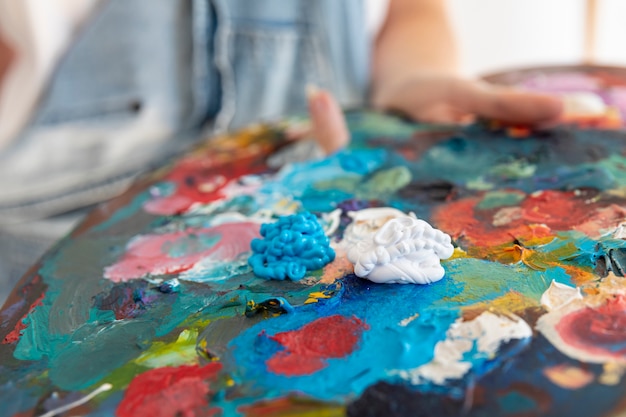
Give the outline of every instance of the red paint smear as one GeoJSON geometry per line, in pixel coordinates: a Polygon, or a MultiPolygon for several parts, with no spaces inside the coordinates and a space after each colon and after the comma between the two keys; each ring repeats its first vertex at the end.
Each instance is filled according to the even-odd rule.
{"type": "Polygon", "coordinates": [[[572,312],[562,317],[555,327],[557,332],[566,344],[586,351],[592,354],[606,355],[623,359],[626,355],[626,296],[619,295],[597,308],[586,308],[572,312]]]}
{"type": "Polygon", "coordinates": [[[597,238],[601,236],[603,230],[617,227],[626,217],[626,210],[618,205],[612,204],[610,206],[596,210],[589,219],[589,220],[575,227],[575,230],[580,231],[593,238],[597,238]]]}
{"type": "Polygon", "coordinates": [[[122,282],[143,277],[149,274],[156,275],[181,273],[192,268],[199,262],[207,257],[214,256],[220,261],[227,262],[250,250],[250,243],[252,239],[260,237],[259,230],[259,224],[251,222],[244,222],[240,223],[228,223],[205,229],[190,229],[173,233],[158,235],[146,235],[137,237],[128,245],[127,250],[121,260],[105,269],[104,277],[115,282],[122,282]],[[190,253],[177,257],[170,257],[163,249],[193,234],[200,236],[221,236],[218,243],[208,249],[190,253]]]}
{"type": "Polygon", "coordinates": [[[169,367],[154,369],[141,374],[134,378],[128,387],[125,394],[116,411],[117,417],[127,417],[144,416],[159,417],[182,416],[187,417],[216,415],[220,410],[214,407],[209,407],[208,397],[211,392],[209,383],[215,381],[222,366],[218,363],[211,363],[202,367],[195,365],[191,366],[169,367]]]}
{"type": "Polygon", "coordinates": [[[549,237],[556,231],[578,230],[585,233],[589,233],[592,225],[606,227],[617,226],[621,220],[617,214],[607,217],[601,202],[590,202],[588,196],[578,196],[573,192],[566,192],[547,190],[527,196],[519,206],[519,218],[515,218],[503,226],[492,226],[494,218],[501,208],[481,210],[476,207],[483,197],[473,197],[460,200],[441,206],[434,211],[433,220],[438,227],[450,234],[456,239],[462,238],[473,245],[481,247],[489,247],[512,243],[517,239],[522,242],[549,237]]]}
{"type": "Polygon", "coordinates": [[[587,197],[579,198],[572,192],[564,192],[551,190],[547,190],[529,196],[521,203],[522,213],[522,221],[545,224],[553,230],[569,230],[574,226],[580,224],[590,217],[590,205],[587,201],[587,197]]]}
{"type": "Polygon", "coordinates": [[[46,294],[42,293],[37,300],[34,301],[29,308],[28,312],[17,322],[13,330],[6,335],[1,344],[11,344],[15,343],[20,339],[21,333],[26,327],[24,321],[28,315],[32,313],[35,308],[42,305],[42,301],[45,295],[46,294]]]}
{"type": "Polygon", "coordinates": [[[345,357],[353,351],[361,337],[362,331],[368,329],[367,325],[356,317],[349,318],[339,315],[335,315],[318,319],[297,330],[279,333],[270,338],[281,344],[286,349],[277,353],[265,363],[271,372],[288,376],[298,376],[311,374],[327,366],[325,359],[345,357]]]}
{"type": "Polygon", "coordinates": [[[160,215],[174,215],[184,213],[196,203],[205,204],[225,198],[222,191],[232,181],[244,175],[255,174],[262,172],[268,169],[262,159],[260,161],[258,155],[252,155],[238,159],[236,163],[215,165],[216,161],[212,161],[208,155],[203,154],[191,156],[180,160],[164,180],[176,184],[176,192],[172,195],[153,199],[144,204],[144,209],[150,213],[160,215]]]}

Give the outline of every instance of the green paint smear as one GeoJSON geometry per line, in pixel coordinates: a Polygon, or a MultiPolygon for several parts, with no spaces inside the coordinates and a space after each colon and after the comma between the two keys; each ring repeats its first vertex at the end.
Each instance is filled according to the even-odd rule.
{"type": "Polygon", "coordinates": [[[461,258],[442,263],[447,273],[444,279],[452,281],[458,286],[462,286],[462,292],[452,297],[447,297],[436,302],[438,308],[454,305],[469,305],[479,302],[489,301],[501,296],[512,290],[531,298],[538,300],[554,278],[560,282],[564,280],[569,281],[569,277],[559,268],[553,268],[548,271],[534,271],[522,264],[508,265],[471,258],[461,258]]]}
{"type": "Polygon", "coordinates": [[[504,206],[511,206],[515,205],[520,202],[525,198],[525,195],[519,192],[494,191],[486,194],[481,201],[477,206],[477,208],[485,210],[491,209],[504,206]]]}
{"type": "Polygon", "coordinates": [[[411,173],[407,167],[403,166],[399,166],[386,170],[381,170],[374,174],[371,179],[357,188],[356,194],[357,198],[366,199],[379,199],[383,196],[389,195],[410,184],[412,177],[411,173]]]}
{"type": "Polygon", "coordinates": [[[494,187],[493,183],[487,182],[483,176],[480,176],[473,180],[471,180],[466,183],[466,187],[471,190],[482,191],[492,190],[494,187]]]}
{"type": "Polygon", "coordinates": [[[528,178],[532,177],[535,173],[537,168],[535,165],[529,164],[523,160],[516,160],[505,163],[496,165],[489,170],[489,174],[500,177],[504,179],[519,179],[528,178]]]}
{"type": "Polygon", "coordinates": [[[313,187],[317,190],[322,191],[336,190],[341,191],[348,193],[352,193],[356,189],[359,184],[361,180],[361,176],[357,175],[351,176],[345,176],[341,177],[331,180],[320,181],[315,183],[313,187]]]}
{"type": "Polygon", "coordinates": [[[362,178],[360,175],[344,176],[330,180],[319,181],[314,184],[314,188],[319,191],[341,191],[350,194],[354,193],[357,198],[364,199],[379,199],[385,196],[391,195],[411,182],[412,176],[408,168],[404,166],[400,166],[378,171],[367,181],[361,183],[362,178]]]}

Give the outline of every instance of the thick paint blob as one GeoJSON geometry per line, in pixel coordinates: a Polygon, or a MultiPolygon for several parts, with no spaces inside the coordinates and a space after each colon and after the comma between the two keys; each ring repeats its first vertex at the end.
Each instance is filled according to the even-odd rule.
{"type": "Polygon", "coordinates": [[[261,226],[260,233],[263,239],[255,239],[250,243],[253,252],[248,261],[254,272],[258,276],[269,279],[283,280],[287,278],[297,280],[304,278],[306,272],[320,269],[335,259],[335,252],[330,246],[329,240],[315,216],[308,212],[279,218],[275,223],[266,223],[261,226]]]}
{"type": "Polygon", "coordinates": [[[355,275],[377,283],[428,284],[435,282],[443,278],[445,272],[440,263],[440,259],[446,259],[452,256],[454,249],[449,235],[432,228],[427,222],[408,216],[390,219],[382,225],[376,232],[365,236],[359,241],[347,248],[348,259],[355,265],[355,275]]]}

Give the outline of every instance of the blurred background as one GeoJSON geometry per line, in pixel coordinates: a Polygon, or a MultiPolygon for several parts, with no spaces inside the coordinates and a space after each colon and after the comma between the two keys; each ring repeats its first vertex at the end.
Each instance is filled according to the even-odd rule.
{"type": "Polygon", "coordinates": [[[463,66],[464,75],[473,76],[521,67],[566,64],[578,64],[589,57],[597,64],[626,66],[626,48],[623,43],[626,38],[626,1],[620,0],[449,0],[452,17],[456,28],[463,66]],[[593,50],[586,51],[586,27],[595,20],[595,27],[589,35],[596,40],[589,47],[593,50]],[[588,6],[596,7],[596,18],[588,12],[588,6]],[[588,52],[593,56],[586,56],[588,52]]]}
{"type": "MultiPolygon", "coordinates": [[[[626,39],[626,0],[448,0],[453,21],[455,25],[462,57],[464,75],[475,76],[496,71],[529,66],[579,63],[586,58],[592,58],[595,63],[626,66],[626,51],[621,40],[626,39]],[[596,24],[587,35],[593,37],[591,46],[585,38],[590,21],[596,24]],[[593,17],[588,13],[590,5],[597,11],[593,17]],[[593,49],[591,57],[587,49],[593,49]]],[[[98,0],[0,0],[0,31],[8,26],[18,26],[19,38],[10,41],[31,46],[32,54],[58,55],[82,20],[96,4],[98,0]],[[15,1],[20,1],[20,8],[11,7],[15,1]],[[39,44],[32,45],[34,38],[39,44]]]]}

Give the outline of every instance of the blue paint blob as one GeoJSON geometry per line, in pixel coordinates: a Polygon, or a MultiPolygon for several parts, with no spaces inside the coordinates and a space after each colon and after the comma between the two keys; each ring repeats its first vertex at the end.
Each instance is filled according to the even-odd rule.
{"type": "Polygon", "coordinates": [[[261,226],[260,232],[264,239],[254,239],[251,243],[251,247],[254,254],[250,257],[248,262],[256,275],[264,278],[282,280],[286,279],[297,280],[303,279],[307,271],[318,270],[335,259],[335,252],[329,245],[329,240],[315,216],[308,212],[282,217],[275,223],[266,223],[261,226]]]}

